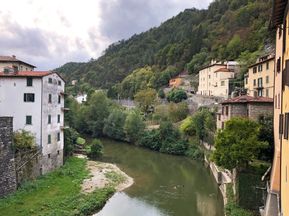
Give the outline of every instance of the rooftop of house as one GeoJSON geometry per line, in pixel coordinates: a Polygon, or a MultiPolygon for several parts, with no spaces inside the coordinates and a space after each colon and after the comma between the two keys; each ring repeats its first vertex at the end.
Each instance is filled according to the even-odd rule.
{"type": "Polygon", "coordinates": [[[225,68],[221,68],[217,70],[213,73],[222,72],[234,72],[234,70],[233,69],[225,68]]]}
{"type": "Polygon", "coordinates": [[[11,72],[7,73],[3,72],[0,72],[0,77],[43,77],[48,75],[54,72],[48,71],[19,71],[17,72],[11,72]]]}
{"type": "Polygon", "coordinates": [[[272,98],[264,97],[254,97],[246,95],[241,95],[243,96],[240,96],[228,99],[222,102],[221,104],[225,104],[242,103],[273,103],[273,99],[272,98]]]}
{"type": "Polygon", "coordinates": [[[273,6],[271,22],[270,26],[273,28],[275,28],[279,25],[283,23],[285,10],[288,3],[288,0],[274,0],[273,2],[273,6]]]}
{"type": "Polygon", "coordinates": [[[274,60],[275,58],[275,56],[273,55],[264,55],[266,56],[262,56],[257,59],[256,63],[253,64],[248,67],[251,68],[256,66],[260,64],[262,64],[268,61],[274,60]]]}
{"type": "Polygon", "coordinates": [[[13,56],[0,56],[0,62],[19,62],[30,66],[31,67],[36,68],[36,66],[30,64],[25,62],[18,59],[17,59],[15,55],[11,55],[13,56]]]}

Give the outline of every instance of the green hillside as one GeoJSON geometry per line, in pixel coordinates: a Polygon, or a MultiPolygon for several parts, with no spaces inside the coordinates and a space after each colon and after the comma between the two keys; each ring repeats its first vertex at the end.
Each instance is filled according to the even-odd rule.
{"type": "Polygon", "coordinates": [[[264,52],[264,45],[271,43],[268,28],[271,12],[271,0],[215,0],[207,10],[188,9],[163,23],[159,27],[153,28],[145,32],[138,35],[133,35],[130,39],[120,41],[109,46],[105,51],[103,56],[96,60],[92,60],[86,63],[69,63],[57,69],[68,81],[75,79],[80,79],[94,87],[108,88],[121,81],[135,70],[146,66],[150,66],[159,73],[173,67],[179,72],[188,69],[190,73],[196,73],[200,66],[208,63],[211,59],[224,60],[228,60],[237,59],[243,62],[245,66],[255,60],[256,56],[264,52]]]}

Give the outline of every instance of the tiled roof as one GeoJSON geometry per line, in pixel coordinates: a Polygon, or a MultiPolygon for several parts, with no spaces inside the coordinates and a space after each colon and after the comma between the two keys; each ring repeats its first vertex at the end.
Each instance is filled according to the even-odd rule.
{"type": "Polygon", "coordinates": [[[0,62],[20,62],[24,64],[28,65],[35,68],[35,66],[28,63],[22,61],[18,59],[14,56],[0,56],[0,62]]]}
{"type": "Polygon", "coordinates": [[[240,96],[233,98],[228,99],[222,102],[222,104],[235,103],[273,103],[273,99],[266,97],[254,97],[246,95],[241,95],[243,96],[240,96]]]}
{"type": "Polygon", "coordinates": [[[0,73],[0,77],[43,77],[48,75],[54,72],[46,71],[20,71],[16,73],[14,72],[7,73],[1,72],[0,73]]]}
{"type": "Polygon", "coordinates": [[[233,70],[226,68],[221,68],[217,70],[216,69],[215,73],[218,72],[233,72],[233,70]]]}

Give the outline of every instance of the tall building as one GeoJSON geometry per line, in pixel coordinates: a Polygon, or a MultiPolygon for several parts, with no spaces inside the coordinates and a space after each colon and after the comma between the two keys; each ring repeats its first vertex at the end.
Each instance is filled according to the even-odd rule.
{"type": "Polygon", "coordinates": [[[11,56],[0,56],[0,72],[5,72],[11,71],[9,72],[22,71],[33,71],[36,67],[30,64],[25,62],[18,59],[17,59],[15,55],[11,56]]]}
{"type": "Polygon", "coordinates": [[[274,86],[274,75],[275,57],[272,55],[267,55],[259,58],[258,59],[255,64],[249,66],[248,72],[245,76],[244,84],[248,95],[256,97],[268,97],[273,98],[274,86]]]}
{"type": "Polygon", "coordinates": [[[34,134],[36,142],[42,154],[41,168],[41,172],[45,173],[63,164],[63,154],[64,136],[63,132],[64,120],[64,92],[65,82],[57,73],[53,72],[23,71],[7,71],[3,72],[0,72],[0,116],[13,116],[13,125],[14,131],[22,129],[29,131],[34,134]]]}
{"type": "Polygon", "coordinates": [[[208,96],[217,96],[227,98],[229,97],[233,90],[231,87],[231,80],[235,78],[235,74],[239,72],[239,66],[236,62],[232,61],[227,62],[223,63],[220,63],[212,61],[210,65],[203,67],[199,72],[199,79],[198,94],[208,96]]]}
{"type": "Polygon", "coordinates": [[[271,27],[276,31],[276,43],[275,64],[274,97],[274,136],[275,148],[274,159],[272,167],[271,175],[266,204],[264,210],[263,215],[268,216],[282,215],[283,216],[289,216],[289,178],[288,174],[289,168],[289,125],[288,127],[289,121],[289,44],[287,39],[289,34],[288,27],[289,29],[288,0],[273,0],[273,11],[271,23],[271,27]]]}

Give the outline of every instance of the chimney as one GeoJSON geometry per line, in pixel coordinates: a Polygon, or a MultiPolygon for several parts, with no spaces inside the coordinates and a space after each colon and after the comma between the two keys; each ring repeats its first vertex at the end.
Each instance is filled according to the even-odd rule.
{"type": "Polygon", "coordinates": [[[11,56],[13,57],[11,58],[16,59],[16,56],[14,55],[11,56]]]}

